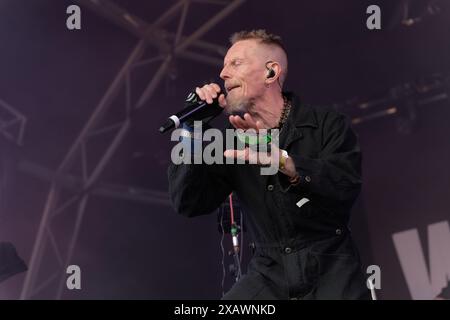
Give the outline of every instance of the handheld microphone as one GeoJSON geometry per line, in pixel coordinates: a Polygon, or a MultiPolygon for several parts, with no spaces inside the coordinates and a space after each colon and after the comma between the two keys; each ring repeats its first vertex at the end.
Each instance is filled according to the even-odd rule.
{"type": "Polygon", "coordinates": [[[209,105],[206,101],[202,101],[198,95],[194,92],[191,92],[188,96],[186,100],[186,105],[184,109],[177,113],[169,117],[167,121],[159,128],[159,133],[164,133],[171,129],[179,128],[183,123],[196,121],[203,120],[207,118],[213,118],[219,115],[224,109],[220,106],[218,102],[218,98],[213,99],[213,103],[209,105]]]}

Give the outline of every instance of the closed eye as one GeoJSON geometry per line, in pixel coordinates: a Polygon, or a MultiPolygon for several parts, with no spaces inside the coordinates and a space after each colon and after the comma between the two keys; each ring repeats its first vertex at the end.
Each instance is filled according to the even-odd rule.
{"type": "MultiPolygon", "coordinates": [[[[234,59],[230,61],[229,64],[234,67],[236,67],[242,64],[243,62],[243,60],[241,59],[234,59]]],[[[224,68],[225,68],[227,64],[224,64],[224,68]]]]}
{"type": "Polygon", "coordinates": [[[234,60],[231,62],[232,67],[233,66],[234,67],[238,66],[242,64],[242,60],[238,59],[234,60]]]}

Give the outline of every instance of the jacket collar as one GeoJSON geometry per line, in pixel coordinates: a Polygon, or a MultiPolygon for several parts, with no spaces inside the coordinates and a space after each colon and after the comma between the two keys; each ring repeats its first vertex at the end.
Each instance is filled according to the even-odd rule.
{"type": "Polygon", "coordinates": [[[291,110],[288,117],[286,122],[283,127],[280,133],[280,148],[286,150],[294,141],[304,138],[300,127],[312,127],[317,128],[318,126],[316,115],[313,109],[310,107],[303,105],[298,97],[291,93],[284,93],[290,100],[292,105],[291,110]]]}
{"type": "Polygon", "coordinates": [[[282,93],[287,96],[290,100],[292,104],[291,110],[287,120],[290,124],[296,127],[306,127],[308,126],[316,128],[318,127],[318,122],[314,110],[310,107],[301,103],[300,98],[291,92],[282,93]]]}

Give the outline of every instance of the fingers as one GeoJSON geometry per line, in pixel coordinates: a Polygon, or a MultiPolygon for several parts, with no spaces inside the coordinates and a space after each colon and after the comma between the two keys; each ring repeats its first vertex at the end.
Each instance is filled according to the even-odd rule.
{"type": "Polygon", "coordinates": [[[261,121],[256,121],[256,125],[257,131],[264,129],[264,127],[261,121]]]}
{"type": "Polygon", "coordinates": [[[213,102],[213,99],[217,98],[218,95],[215,89],[211,85],[207,85],[203,87],[207,92],[208,93],[206,101],[210,104],[213,102]]]}
{"type": "Polygon", "coordinates": [[[217,97],[221,90],[219,86],[215,83],[211,83],[211,84],[204,85],[204,86],[200,88],[198,86],[195,90],[195,91],[200,98],[200,99],[205,101],[209,104],[213,103],[213,99],[217,98],[217,97]]]}
{"type": "Polygon", "coordinates": [[[224,94],[220,94],[218,101],[219,101],[219,105],[223,108],[225,108],[227,105],[226,99],[224,94]]]}
{"type": "Polygon", "coordinates": [[[238,115],[231,115],[230,117],[229,115],[229,120],[232,125],[237,129],[241,129],[246,130],[249,128],[247,123],[238,115]]]}
{"type": "Polygon", "coordinates": [[[224,156],[227,158],[236,158],[237,156],[237,154],[238,150],[225,150],[224,152],[224,156]]]}
{"type": "Polygon", "coordinates": [[[213,99],[210,94],[208,90],[204,87],[201,88],[197,87],[195,91],[201,100],[205,101],[209,104],[211,104],[213,100],[213,99]]]}
{"type": "Polygon", "coordinates": [[[245,161],[246,162],[252,164],[269,165],[272,161],[271,156],[265,152],[258,152],[254,151],[247,147],[243,150],[228,150],[224,151],[224,156],[227,158],[231,158],[245,161]]]}
{"type": "Polygon", "coordinates": [[[250,152],[249,148],[245,148],[244,150],[225,150],[224,152],[224,156],[228,158],[232,158],[239,159],[247,161],[249,160],[249,156],[250,152]]]}
{"type": "Polygon", "coordinates": [[[233,115],[229,116],[229,122],[237,129],[244,129],[242,130],[254,129],[258,132],[259,130],[263,129],[263,124],[259,121],[255,121],[255,120],[249,113],[245,113],[243,118],[238,115],[233,115]]]}
{"type": "Polygon", "coordinates": [[[244,119],[246,123],[249,128],[256,129],[257,131],[257,125],[253,118],[249,113],[245,113],[244,115],[244,119]]]}
{"type": "Polygon", "coordinates": [[[219,93],[221,92],[221,89],[219,85],[215,83],[212,83],[210,84],[218,94],[219,93]]]}

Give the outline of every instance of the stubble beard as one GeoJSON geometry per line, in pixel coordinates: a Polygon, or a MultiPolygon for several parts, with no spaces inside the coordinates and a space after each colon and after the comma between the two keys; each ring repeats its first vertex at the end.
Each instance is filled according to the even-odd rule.
{"type": "Polygon", "coordinates": [[[225,112],[230,115],[239,115],[243,116],[246,113],[250,113],[253,111],[254,107],[253,99],[246,98],[244,97],[240,97],[236,98],[228,96],[226,99],[227,105],[225,109],[225,112]]]}

